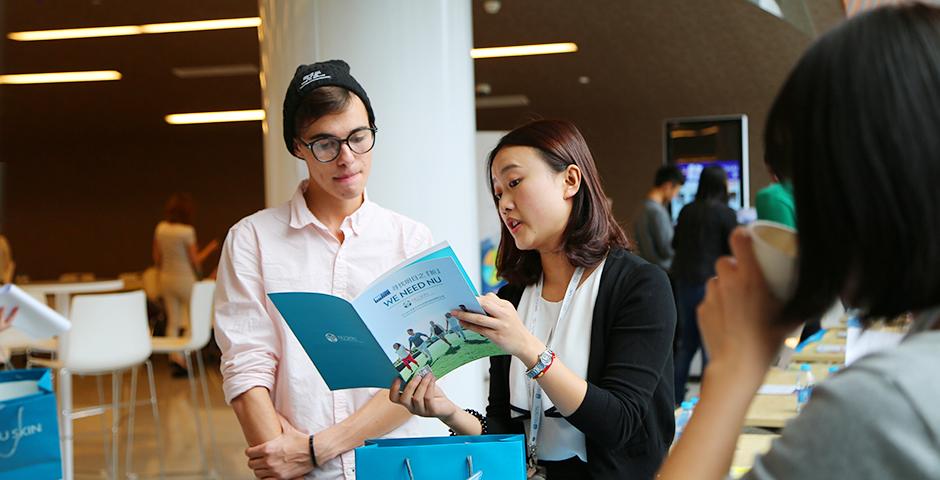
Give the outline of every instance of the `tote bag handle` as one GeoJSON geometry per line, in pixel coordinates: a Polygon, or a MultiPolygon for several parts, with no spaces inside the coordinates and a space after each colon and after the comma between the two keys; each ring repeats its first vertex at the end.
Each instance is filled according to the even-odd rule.
{"type": "MultiPolygon", "coordinates": [[[[466,459],[468,471],[468,480],[482,480],[483,476],[483,472],[481,471],[475,473],[473,467],[473,461],[472,456],[468,455],[466,459]]],[[[408,474],[409,480],[416,480],[412,469],[410,459],[406,457],[404,461],[405,466],[408,474]]]]}

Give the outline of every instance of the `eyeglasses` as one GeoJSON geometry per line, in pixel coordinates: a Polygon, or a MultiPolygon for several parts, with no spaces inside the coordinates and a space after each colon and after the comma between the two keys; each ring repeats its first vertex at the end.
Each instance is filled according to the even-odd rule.
{"type": "Polygon", "coordinates": [[[311,152],[317,161],[324,163],[328,163],[333,161],[339,156],[342,144],[346,144],[353,153],[362,154],[369,152],[374,147],[377,128],[362,127],[354,130],[344,139],[333,137],[324,137],[304,144],[311,152]]]}

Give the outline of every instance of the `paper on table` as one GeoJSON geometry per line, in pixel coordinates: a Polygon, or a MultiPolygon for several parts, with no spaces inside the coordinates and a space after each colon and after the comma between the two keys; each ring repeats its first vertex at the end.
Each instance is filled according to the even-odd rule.
{"type": "Polygon", "coordinates": [[[18,307],[18,312],[12,324],[16,328],[35,339],[44,339],[56,336],[66,331],[71,327],[69,321],[56,311],[31,296],[15,285],[9,284],[0,288],[0,305],[3,309],[4,315],[8,315],[12,308],[18,307]]]}
{"type": "Polygon", "coordinates": [[[790,395],[794,393],[796,386],[791,384],[765,384],[760,387],[757,393],[761,395],[790,395]]]}
{"type": "Polygon", "coordinates": [[[846,348],[845,345],[837,344],[819,344],[816,349],[816,353],[840,353],[845,352],[846,348]]]}

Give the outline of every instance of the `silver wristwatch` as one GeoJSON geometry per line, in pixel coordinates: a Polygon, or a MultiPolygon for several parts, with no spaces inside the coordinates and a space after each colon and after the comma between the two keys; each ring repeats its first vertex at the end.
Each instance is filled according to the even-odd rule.
{"type": "Polygon", "coordinates": [[[538,361],[532,368],[525,372],[526,376],[530,379],[534,379],[540,375],[553,361],[555,354],[550,348],[548,348],[538,356],[538,361]]]}

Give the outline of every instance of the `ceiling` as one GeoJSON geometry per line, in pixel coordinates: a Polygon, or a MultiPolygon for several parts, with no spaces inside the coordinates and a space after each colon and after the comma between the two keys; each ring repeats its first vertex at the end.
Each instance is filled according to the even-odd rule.
{"type": "MultiPolygon", "coordinates": [[[[257,75],[220,78],[180,79],[171,74],[171,68],[231,64],[258,64],[259,50],[256,29],[244,29],[30,42],[16,42],[3,38],[2,54],[2,73],[21,73],[80,70],[116,69],[124,75],[122,81],[43,85],[3,86],[0,90],[3,113],[3,136],[43,136],[50,123],[93,122],[96,137],[147,138],[172,131],[162,118],[168,113],[259,108],[260,88],[257,75]],[[45,111],[49,116],[31,114],[38,109],[45,111]]],[[[5,32],[77,27],[119,25],[258,16],[257,3],[250,0],[162,0],[157,2],[103,0],[3,1],[5,32]]],[[[68,137],[84,128],[64,128],[61,133],[68,137]]]]}
{"type": "MultiPolygon", "coordinates": [[[[0,197],[0,226],[15,247],[18,272],[49,279],[64,271],[92,271],[109,276],[149,265],[149,243],[164,200],[173,191],[192,191],[201,211],[196,226],[201,238],[222,238],[236,220],[263,207],[262,134],[259,121],[182,127],[165,124],[163,116],[172,113],[260,108],[261,92],[257,74],[189,79],[174,77],[173,68],[259,64],[259,49],[256,28],[37,42],[0,41],[0,73],[117,69],[125,75],[121,81],[42,85],[0,85],[0,157],[6,177],[0,197]]],[[[524,95],[531,100],[527,107],[477,109],[477,125],[479,130],[506,130],[536,116],[574,120],[588,140],[616,216],[626,224],[649,185],[654,170],[661,163],[663,118],[728,113],[749,114],[752,192],[769,180],[761,163],[760,130],[773,95],[815,32],[823,32],[843,19],[841,0],[778,0],[784,12],[803,12],[802,21],[790,23],[770,15],[746,0],[503,0],[499,14],[484,13],[481,0],[473,0],[474,46],[481,47],[574,40],[580,47],[576,54],[475,60],[475,79],[490,84],[493,96],[524,95]]],[[[0,24],[5,32],[258,16],[257,0],[0,0],[0,24]]],[[[347,0],[353,9],[370,0],[347,0]]]]}
{"type": "MultiPolygon", "coordinates": [[[[697,77],[748,77],[759,71],[774,76],[778,71],[753,61],[774,62],[774,42],[753,42],[767,23],[783,23],[742,0],[686,1],[622,1],[504,0],[498,15],[484,13],[481,1],[474,1],[474,46],[492,46],[574,40],[580,47],[578,54],[476,60],[476,81],[492,84],[493,95],[524,94],[532,100],[528,108],[487,109],[479,113],[480,129],[506,129],[535,114],[577,118],[583,113],[607,115],[610,121],[633,112],[678,102],[693,112],[697,77]],[[650,86],[672,85],[663,95],[650,95],[650,86]],[[589,84],[578,83],[580,76],[588,76],[589,84]],[[721,60],[727,54],[743,61],[721,60]]],[[[0,72],[13,73],[99,69],[117,69],[125,75],[123,81],[49,86],[19,86],[0,88],[5,135],[33,136],[49,118],[25,114],[47,106],[58,121],[94,121],[98,135],[133,136],[169,129],[161,119],[167,113],[257,108],[261,105],[258,78],[252,74],[220,78],[182,79],[171,74],[172,68],[236,64],[258,64],[259,51],[255,29],[244,29],[37,42],[2,41],[0,72]]],[[[39,0],[1,2],[5,32],[16,31],[256,16],[259,10],[255,0],[162,0],[158,2],[106,0],[39,0]]],[[[823,30],[842,17],[841,0],[813,0],[809,4],[814,25],[823,30]]],[[[755,77],[752,88],[761,89],[771,82],[755,77]]]]}

